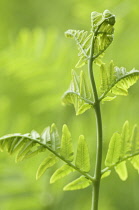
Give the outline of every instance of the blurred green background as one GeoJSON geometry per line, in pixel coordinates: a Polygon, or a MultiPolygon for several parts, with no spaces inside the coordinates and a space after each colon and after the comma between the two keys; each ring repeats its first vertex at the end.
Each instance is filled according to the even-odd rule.
{"type": "MultiPolygon", "coordinates": [[[[114,41],[108,50],[104,59],[107,61],[114,60],[116,66],[125,66],[129,71],[134,67],[139,70],[139,1],[135,0],[92,1],[74,0],[50,0],[26,0],[22,1],[16,0],[0,0],[0,123],[0,135],[17,132],[26,133],[34,129],[40,132],[47,126],[55,122],[60,131],[62,124],[67,123],[72,133],[74,143],[76,144],[79,135],[83,133],[88,141],[93,165],[95,152],[95,125],[94,112],[88,111],[83,115],[76,117],[72,106],[65,107],[61,106],[61,97],[69,85],[71,70],[75,65],[77,61],[77,50],[74,42],[67,40],[64,36],[64,31],[71,28],[90,30],[90,13],[93,11],[103,12],[103,10],[108,9],[116,15],[115,36],[114,41]]],[[[44,155],[30,159],[15,165],[14,157],[10,157],[5,153],[0,153],[0,210],[86,210],[90,209],[91,203],[91,188],[73,192],[62,192],[62,187],[73,177],[70,176],[52,185],[49,184],[49,178],[54,169],[50,170],[38,181],[35,180],[35,174],[38,166],[44,155]]],[[[122,182],[114,172],[102,182],[100,198],[100,210],[139,210],[139,174],[128,164],[129,173],[129,177],[126,182],[122,182]]],[[[129,90],[129,96],[125,97],[120,97],[113,101],[102,105],[104,129],[104,159],[105,157],[109,140],[114,131],[120,131],[125,120],[129,119],[130,124],[139,123],[139,96],[138,91],[139,87],[139,83],[129,90]]]]}

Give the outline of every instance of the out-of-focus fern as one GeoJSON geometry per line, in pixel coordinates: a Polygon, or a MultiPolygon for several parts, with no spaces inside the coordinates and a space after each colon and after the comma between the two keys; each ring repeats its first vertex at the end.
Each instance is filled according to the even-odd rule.
{"type": "Polygon", "coordinates": [[[67,185],[63,190],[73,190],[86,188],[88,186],[92,183],[93,179],[88,173],[90,170],[90,160],[88,148],[86,141],[83,135],[80,135],[77,149],[77,153],[74,157],[71,136],[71,135],[66,125],[63,125],[61,143],[60,139],[55,123],[51,127],[47,127],[40,136],[35,130],[29,134],[25,134],[23,135],[19,134],[7,135],[0,138],[0,147],[1,153],[4,149],[11,155],[16,153],[16,162],[20,161],[24,159],[29,158],[42,152],[48,153],[46,158],[42,162],[37,170],[36,179],[40,178],[48,168],[50,168],[55,165],[58,160],[62,160],[64,163],[64,165],[55,171],[50,180],[51,184],[52,183],[74,171],[78,172],[82,175],[79,179],[72,182],[67,185]],[[75,156],[75,164],[73,163],[75,156]]]}
{"type": "MultiPolygon", "coordinates": [[[[29,129],[30,130],[36,127],[40,130],[44,128],[46,121],[44,115],[48,116],[51,112],[51,116],[56,114],[56,107],[60,106],[60,102],[59,99],[63,91],[64,84],[67,84],[67,75],[64,68],[65,64],[70,61],[70,54],[67,58],[64,53],[68,53],[69,49],[68,45],[65,47],[65,42],[55,30],[50,29],[46,31],[46,32],[40,29],[35,29],[31,31],[25,29],[20,32],[16,39],[12,41],[9,47],[1,51],[0,62],[0,97],[1,111],[0,120],[4,122],[1,126],[1,135],[8,132],[13,132],[17,130],[24,132],[29,129]],[[64,75],[63,86],[59,86],[58,79],[60,80],[64,75]],[[37,119],[32,121],[32,118],[37,119]],[[37,123],[39,120],[39,124],[37,123]]],[[[51,117],[47,117],[48,121],[51,117]]]]}

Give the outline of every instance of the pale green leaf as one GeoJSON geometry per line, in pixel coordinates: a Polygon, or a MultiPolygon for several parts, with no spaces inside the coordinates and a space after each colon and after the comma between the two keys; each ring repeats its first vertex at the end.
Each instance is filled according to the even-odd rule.
{"type": "Polygon", "coordinates": [[[122,162],[115,166],[115,170],[117,174],[118,174],[121,180],[125,181],[128,177],[128,175],[126,165],[126,161],[122,161],[122,162]]]}
{"type": "Polygon", "coordinates": [[[88,148],[87,143],[83,135],[82,134],[79,138],[77,150],[77,153],[75,163],[76,165],[81,171],[88,172],[90,171],[90,159],[89,152],[88,148]]]}
{"type": "Polygon", "coordinates": [[[67,164],[60,167],[60,168],[56,170],[52,176],[51,175],[50,183],[53,183],[62,178],[66,176],[72,172],[73,172],[76,170],[74,169],[68,165],[67,164]]]}
{"type": "Polygon", "coordinates": [[[121,148],[121,135],[118,133],[114,133],[110,141],[108,150],[106,158],[105,163],[106,166],[110,166],[114,164],[119,161],[119,159],[121,148]]]}
{"type": "Polygon", "coordinates": [[[113,96],[106,96],[106,97],[102,99],[102,103],[106,102],[107,101],[111,101],[115,99],[117,97],[115,96],[111,97],[113,96]]]}
{"type": "Polygon", "coordinates": [[[88,32],[83,30],[73,30],[71,29],[65,32],[66,37],[74,39],[77,45],[79,53],[78,52],[79,60],[77,64],[76,63],[76,68],[79,68],[86,64],[89,58],[91,45],[91,41],[93,34],[94,33],[90,33],[88,36],[88,32]]]}
{"type": "Polygon", "coordinates": [[[47,158],[46,157],[40,165],[37,171],[36,175],[36,179],[38,179],[44,174],[46,170],[54,165],[58,160],[55,155],[51,155],[53,154],[49,155],[47,158]]]}
{"type": "Polygon", "coordinates": [[[78,190],[83,189],[91,185],[92,183],[92,182],[83,176],[82,176],[78,178],[67,185],[65,186],[63,190],[66,191],[74,190],[78,190]]]}
{"type": "Polygon", "coordinates": [[[101,179],[108,177],[111,173],[111,170],[109,170],[104,173],[103,174],[101,177],[101,179]]]}
{"type": "Polygon", "coordinates": [[[63,125],[62,132],[61,146],[60,151],[61,156],[65,158],[65,159],[69,161],[73,161],[74,156],[72,155],[74,154],[73,151],[72,140],[71,135],[67,126],[68,125],[63,125]]]}
{"type": "Polygon", "coordinates": [[[51,141],[51,148],[55,151],[59,150],[60,148],[60,138],[58,132],[58,131],[55,124],[53,123],[51,127],[50,135],[51,141]]]}
{"type": "Polygon", "coordinates": [[[130,161],[133,166],[138,172],[139,174],[139,155],[135,156],[130,159],[130,161]]]}
{"type": "Polygon", "coordinates": [[[47,144],[51,145],[50,141],[51,143],[50,130],[50,126],[46,128],[45,128],[42,134],[41,135],[41,140],[42,138],[41,142],[45,144],[47,143],[47,144]]]}
{"type": "Polygon", "coordinates": [[[121,140],[122,138],[121,143],[122,143],[121,146],[120,158],[123,158],[127,156],[128,152],[129,151],[131,146],[130,143],[130,138],[129,127],[129,123],[130,122],[126,121],[123,126],[121,136],[121,140]]]}
{"type": "Polygon", "coordinates": [[[36,144],[34,143],[36,142],[30,141],[24,145],[17,155],[15,161],[18,162],[18,161],[22,161],[27,152],[29,152],[31,148],[34,148],[32,147],[36,144]]]}
{"type": "Polygon", "coordinates": [[[76,115],[78,115],[84,113],[84,112],[92,107],[93,103],[94,102],[90,101],[91,95],[91,91],[90,84],[87,80],[85,76],[83,71],[80,72],[80,76],[77,75],[75,71],[72,71],[72,82],[71,82],[69,90],[65,92],[64,96],[63,97],[63,102],[66,104],[73,104],[75,109],[76,115]]]}

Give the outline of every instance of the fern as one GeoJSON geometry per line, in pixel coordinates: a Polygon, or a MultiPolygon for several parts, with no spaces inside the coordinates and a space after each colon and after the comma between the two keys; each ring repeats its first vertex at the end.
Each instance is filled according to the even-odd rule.
{"type": "Polygon", "coordinates": [[[104,174],[108,171],[110,171],[114,167],[116,172],[122,180],[126,180],[128,176],[128,174],[126,164],[128,160],[139,173],[139,132],[137,128],[137,125],[134,126],[132,130],[132,133],[130,133],[129,125],[128,121],[126,121],[123,126],[123,128],[121,134],[116,132],[117,133],[114,133],[110,141],[108,150],[107,155],[105,161],[106,168],[102,170],[102,174],[104,174]]]}
{"type": "Polygon", "coordinates": [[[93,102],[90,100],[92,96],[90,89],[91,89],[89,84],[85,77],[85,75],[83,71],[80,72],[80,76],[79,77],[73,69],[72,74],[72,79],[69,90],[66,92],[65,93],[63,97],[63,103],[66,104],[68,103],[73,104],[77,115],[84,113],[85,111],[89,109],[93,106],[93,102]]]}
{"type": "Polygon", "coordinates": [[[101,84],[100,89],[102,94],[100,98],[100,101],[107,101],[112,100],[118,95],[124,95],[124,96],[128,95],[128,90],[139,78],[139,71],[134,69],[128,72],[126,70],[124,67],[118,68],[120,67],[114,67],[113,61],[111,61],[108,68],[107,68],[105,64],[102,64],[100,68],[101,72],[101,84]]]}
{"type": "Polygon", "coordinates": [[[91,30],[90,34],[88,31],[81,30],[73,30],[71,29],[65,32],[66,37],[74,39],[77,45],[79,53],[78,52],[79,60],[77,64],[76,63],[76,68],[79,68],[82,67],[85,63],[86,65],[90,57],[90,54],[92,46],[92,38],[94,41],[94,52],[93,59],[94,59],[96,63],[100,65],[101,61],[100,60],[104,54],[102,53],[106,50],[113,40],[113,36],[114,30],[113,26],[115,22],[115,16],[110,13],[110,11],[106,10],[102,13],[94,12],[91,13],[91,30]]]}
{"type": "Polygon", "coordinates": [[[60,143],[60,138],[55,124],[52,124],[51,127],[46,128],[40,136],[35,130],[29,134],[23,134],[25,135],[18,134],[8,135],[0,138],[0,149],[1,153],[4,149],[11,155],[16,153],[16,162],[20,161],[24,159],[29,158],[41,152],[45,152],[48,153],[46,158],[42,161],[37,171],[36,175],[36,179],[39,179],[45,172],[49,168],[50,168],[56,164],[58,160],[62,160],[64,163],[64,165],[55,171],[50,180],[50,183],[53,183],[59,179],[60,179],[72,172],[76,171],[80,173],[84,178],[79,178],[79,181],[73,181],[74,185],[69,184],[68,187],[65,187],[64,190],[71,190],[80,189],[84,188],[88,186],[92,183],[93,179],[89,174],[86,173],[90,171],[90,165],[89,154],[87,144],[83,136],[79,136],[79,143],[77,149],[77,155],[74,157],[73,148],[71,137],[71,135],[67,126],[63,124],[61,141],[60,143]],[[73,162],[75,157],[75,165],[73,162]]]}
{"type": "Polygon", "coordinates": [[[90,52],[90,47],[91,43],[92,33],[88,35],[88,32],[83,30],[79,31],[80,30],[69,30],[65,32],[66,37],[71,38],[73,38],[75,40],[78,47],[79,52],[78,55],[80,58],[77,64],[76,63],[76,68],[82,67],[85,63],[86,64],[89,58],[90,52]]]}

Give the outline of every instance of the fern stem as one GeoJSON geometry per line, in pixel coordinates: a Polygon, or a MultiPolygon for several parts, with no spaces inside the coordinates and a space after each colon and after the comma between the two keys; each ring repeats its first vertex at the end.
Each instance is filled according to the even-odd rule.
{"type": "Polygon", "coordinates": [[[92,210],[98,210],[99,192],[100,187],[101,171],[102,153],[102,121],[101,117],[100,102],[98,96],[95,80],[93,70],[93,58],[94,50],[95,34],[94,37],[92,39],[92,44],[90,56],[89,63],[88,67],[91,84],[92,85],[92,89],[94,97],[94,106],[96,117],[97,136],[97,140],[96,155],[96,161],[94,174],[94,178],[95,180],[93,184],[92,201],[92,210]]]}

